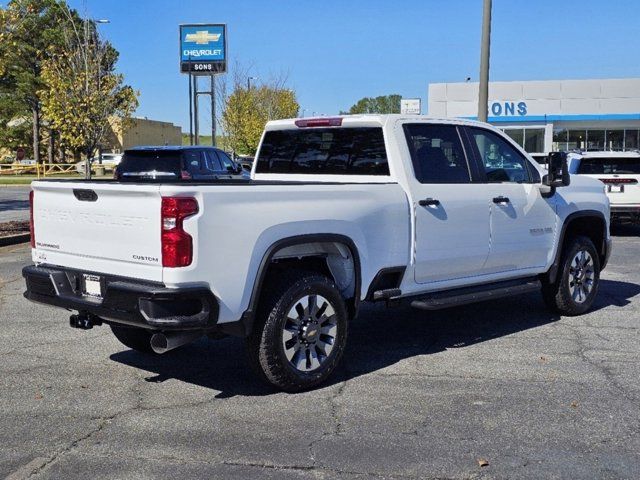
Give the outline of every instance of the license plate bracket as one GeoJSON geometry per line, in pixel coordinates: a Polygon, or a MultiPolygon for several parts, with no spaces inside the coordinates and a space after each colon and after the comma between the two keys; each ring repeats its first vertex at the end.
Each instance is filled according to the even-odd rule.
{"type": "Polygon", "coordinates": [[[609,187],[608,191],[611,193],[624,193],[624,185],[614,184],[613,185],[609,185],[609,187]]]}
{"type": "Polygon", "coordinates": [[[89,274],[82,274],[82,295],[85,296],[98,299],[102,299],[102,286],[101,277],[97,275],[89,274]]]}

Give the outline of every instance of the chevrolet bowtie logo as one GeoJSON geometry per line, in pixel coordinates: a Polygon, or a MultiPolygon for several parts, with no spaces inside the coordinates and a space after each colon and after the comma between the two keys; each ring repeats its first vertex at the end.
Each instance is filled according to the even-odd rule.
{"type": "Polygon", "coordinates": [[[222,34],[218,34],[210,33],[205,30],[202,31],[196,31],[196,33],[191,33],[186,35],[185,40],[187,42],[193,42],[197,44],[207,44],[210,42],[217,42],[222,34]]]}

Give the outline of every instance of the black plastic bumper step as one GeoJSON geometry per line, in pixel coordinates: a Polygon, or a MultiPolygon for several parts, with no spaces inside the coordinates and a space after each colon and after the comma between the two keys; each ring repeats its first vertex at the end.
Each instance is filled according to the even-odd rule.
{"type": "Polygon", "coordinates": [[[486,285],[452,290],[445,292],[436,292],[411,301],[411,306],[418,309],[429,310],[436,310],[488,300],[500,298],[527,293],[541,289],[541,284],[539,280],[535,279],[528,279],[524,281],[512,281],[495,283],[490,285],[486,285]]]}

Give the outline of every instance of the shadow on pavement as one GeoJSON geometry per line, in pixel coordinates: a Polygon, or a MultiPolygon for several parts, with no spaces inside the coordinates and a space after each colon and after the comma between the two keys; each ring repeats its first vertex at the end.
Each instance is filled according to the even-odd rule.
{"type": "MultiPolygon", "coordinates": [[[[410,357],[432,354],[453,348],[460,348],[534,328],[557,321],[560,317],[546,309],[538,293],[433,312],[428,312],[402,307],[388,309],[381,305],[364,305],[357,320],[351,321],[348,344],[342,365],[325,386],[377,371],[410,357]]],[[[274,389],[263,384],[254,376],[245,360],[243,340],[238,338],[226,338],[219,341],[202,340],[161,356],[146,355],[128,349],[110,356],[111,360],[153,373],[145,379],[151,383],[174,379],[219,391],[215,398],[226,398],[238,395],[257,396],[275,393],[274,389]]],[[[623,307],[630,303],[630,299],[640,293],[640,285],[616,281],[602,280],[598,297],[594,306],[596,310],[608,307],[623,307]]]]}

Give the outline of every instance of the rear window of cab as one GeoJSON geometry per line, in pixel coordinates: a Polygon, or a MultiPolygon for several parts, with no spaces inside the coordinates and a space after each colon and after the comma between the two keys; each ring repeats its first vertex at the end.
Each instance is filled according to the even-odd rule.
{"type": "Polygon", "coordinates": [[[322,174],[337,175],[390,175],[382,128],[378,127],[358,127],[356,128],[321,128],[286,130],[272,130],[266,132],[257,157],[256,173],[322,174]]]}
{"type": "Polygon", "coordinates": [[[577,173],[580,174],[640,174],[640,157],[603,157],[599,158],[595,157],[591,157],[587,158],[582,158],[580,161],[577,173]]]}

